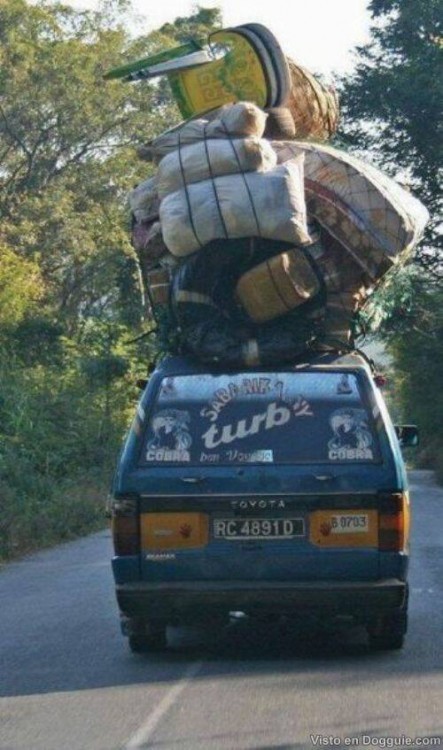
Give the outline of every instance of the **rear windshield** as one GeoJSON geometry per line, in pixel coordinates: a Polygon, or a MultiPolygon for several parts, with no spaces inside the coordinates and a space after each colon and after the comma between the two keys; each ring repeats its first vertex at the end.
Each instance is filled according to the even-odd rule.
{"type": "Polygon", "coordinates": [[[219,465],[249,463],[336,463],[377,462],[380,456],[374,422],[369,408],[362,397],[357,378],[353,373],[323,372],[319,373],[303,372],[240,374],[213,376],[209,374],[167,377],[162,381],[147,425],[141,459],[143,464],[178,464],[219,465]]]}

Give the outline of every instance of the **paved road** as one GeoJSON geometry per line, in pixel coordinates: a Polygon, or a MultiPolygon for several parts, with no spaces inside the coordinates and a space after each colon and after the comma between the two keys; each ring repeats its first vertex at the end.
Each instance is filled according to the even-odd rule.
{"type": "Polygon", "coordinates": [[[104,532],[31,557],[2,569],[0,580],[0,750],[133,750],[146,747],[161,750],[186,750],[233,749],[276,750],[339,746],[334,738],[360,738],[360,747],[384,746],[374,738],[415,737],[443,737],[443,490],[435,487],[429,472],[412,472],[411,478],[414,507],[411,622],[406,646],[402,652],[369,654],[361,631],[336,633],[321,640],[287,635],[275,626],[259,629],[244,621],[218,631],[176,629],[170,631],[170,649],[163,656],[132,656],[119,633],[109,564],[110,534],[104,532]]]}

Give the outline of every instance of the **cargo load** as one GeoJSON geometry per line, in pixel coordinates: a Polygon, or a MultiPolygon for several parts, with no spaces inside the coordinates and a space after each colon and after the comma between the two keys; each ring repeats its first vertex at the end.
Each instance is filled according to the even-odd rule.
{"type": "Polygon", "coordinates": [[[129,204],[133,217],[137,222],[148,221],[158,218],[160,202],[158,194],[156,177],[151,177],[138,185],[130,192],[128,198],[129,204]]]}
{"type": "Polygon", "coordinates": [[[265,131],[267,116],[261,109],[251,102],[240,102],[236,104],[224,106],[217,111],[217,117],[211,120],[202,118],[188,121],[160,135],[139,150],[139,156],[145,160],[152,160],[157,161],[167,154],[182,147],[200,142],[206,139],[220,138],[221,139],[254,137],[261,138],[265,131]]]}
{"type": "Polygon", "coordinates": [[[277,155],[268,141],[254,137],[247,137],[224,140],[209,138],[191,145],[180,148],[165,156],[159,164],[157,188],[160,200],[169,194],[183,188],[188,185],[224,175],[249,172],[263,172],[271,170],[277,166],[277,155]]]}
{"type": "Polygon", "coordinates": [[[286,104],[294,120],[295,130],[294,138],[298,140],[310,139],[318,141],[328,140],[337,130],[339,118],[339,107],[337,94],[332,88],[324,85],[305,68],[288,59],[291,82],[290,94],[286,104]]]}
{"type": "Polygon", "coordinates": [[[422,204],[393,180],[374,167],[344,152],[325,145],[293,142],[275,142],[273,146],[277,152],[279,163],[288,165],[294,157],[305,154],[305,189],[308,212],[346,248],[350,257],[375,283],[395,264],[406,261],[421,237],[429,217],[428,212],[422,204]]]}
{"type": "Polygon", "coordinates": [[[206,48],[193,41],[112,72],[110,77],[145,78],[166,74],[183,117],[192,118],[157,136],[139,150],[139,156],[157,165],[158,173],[141,183],[128,197],[133,217],[132,239],[164,349],[188,354],[202,361],[236,367],[289,363],[312,346],[352,346],[358,327],[358,313],[386,273],[395,265],[408,261],[423,232],[429,214],[419,201],[376,168],[342,151],[322,144],[336,132],[339,115],[336,93],[299,64],[287,59],[270,31],[259,24],[245,24],[213,33],[206,48]]]}
{"type": "Polygon", "coordinates": [[[177,256],[186,256],[202,248],[214,239],[230,239],[246,237],[259,237],[284,241],[299,245],[309,244],[310,240],[307,226],[303,184],[303,154],[297,159],[292,159],[289,163],[263,173],[254,172],[224,176],[189,185],[184,189],[168,195],[161,203],[160,214],[164,240],[171,253],[177,256]]]}
{"type": "Polygon", "coordinates": [[[324,313],[324,296],[321,291],[305,299],[304,304],[283,316],[265,323],[255,324],[244,308],[238,304],[236,289],[238,280],[247,270],[276,255],[281,255],[282,250],[289,252],[293,249],[281,242],[246,238],[241,240],[220,240],[210,243],[201,251],[185,259],[178,267],[174,274],[171,290],[171,305],[181,337],[183,350],[205,362],[221,362],[230,366],[246,366],[271,364],[276,361],[287,361],[305,350],[309,343],[318,333],[324,313]]]}
{"type": "Polygon", "coordinates": [[[252,321],[259,323],[272,320],[293,310],[319,294],[321,287],[321,280],[312,260],[308,256],[307,251],[300,248],[293,248],[285,252],[274,256],[255,266],[241,276],[236,286],[236,296],[252,321]]]}

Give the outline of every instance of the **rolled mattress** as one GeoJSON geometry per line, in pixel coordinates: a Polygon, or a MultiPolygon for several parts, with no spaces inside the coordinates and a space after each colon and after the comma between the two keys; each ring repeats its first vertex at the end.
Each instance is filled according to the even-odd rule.
{"type": "Polygon", "coordinates": [[[272,142],[280,164],[289,162],[304,153],[305,189],[308,213],[316,218],[346,249],[350,256],[373,281],[379,280],[393,264],[406,261],[419,241],[429,218],[428,211],[418,199],[376,168],[342,151],[324,145],[301,142],[272,142]]]}

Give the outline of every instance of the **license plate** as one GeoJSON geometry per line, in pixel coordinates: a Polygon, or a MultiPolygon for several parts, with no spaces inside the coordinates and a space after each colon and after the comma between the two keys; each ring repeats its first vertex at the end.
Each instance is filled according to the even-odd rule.
{"type": "Polygon", "coordinates": [[[304,535],[304,522],[302,518],[259,519],[255,518],[242,519],[238,518],[234,519],[215,519],[213,523],[213,534],[214,538],[236,540],[254,539],[258,540],[271,539],[289,539],[302,536],[304,535]]]}
{"type": "Polygon", "coordinates": [[[335,514],[330,516],[331,534],[362,533],[367,533],[369,529],[369,515],[364,513],[362,514],[335,514]]]}

